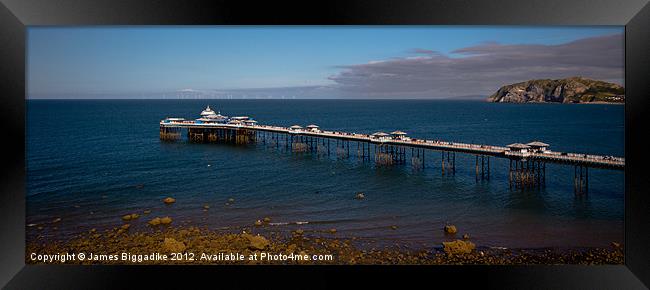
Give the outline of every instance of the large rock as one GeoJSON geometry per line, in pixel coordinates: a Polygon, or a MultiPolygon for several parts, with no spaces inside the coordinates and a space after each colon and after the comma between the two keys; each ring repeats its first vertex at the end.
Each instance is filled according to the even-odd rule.
{"type": "Polygon", "coordinates": [[[160,219],[160,223],[164,225],[168,225],[171,224],[172,220],[170,217],[164,217],[160,219]]]}
{"type": "Polygon", "coordinates": [[[245,234],[242,236],[247,239],[249,243],[248,248],[252,250],[263,250],[268,247],[270,243],[267,239],[262,236],[257,235],[255,236],[249,234],[245,234]]]}
{"type": "Polygon", "coordinates": [[[172,252],[174,253],[183,252],[186,248],[185,244],[172,238],[165,238],[163,243],[162,246],[163,250],[167,252],[172,252]]]}
{"type": "Polygon", "coordinates": [[[444,232],[447,234],[453,234],[457,233],[457,230],[455,226],[453,225],[446,225],[444,228],[444,232]]]}
{"type": "Polygon", "coordinates": [[[464,254],[468,254],[472,252],[475,248],[475,244],[469,241],[457,240],[450,242],[443,242],[443,248],[444,252],[451,255],[464,254]]]}
{"type": "Polygon", "coordinates": [[[135,213],[131,214],[125,215],[122,217],[122,220],[127,221],[133,220],[139,218],[139,215],[135,213]]]}
{"type": "Polygon", "coordinates": [[[176,200],[175,199],[171,197],[166,197],[168,198],[163,199],[163,202],[166,204],[171,204],[175,203],[176,200]]]}
{"type": "Polygon", "coordinates": [[[579,77],[552,80],[551,79],[531,80],[504,86],[500,88],[497,92],[488,97],[487,101],[491,102],[512,103],[542,103],[546,102],[557,103],[587,103],[594,102],[625,103],[625,91],[623,87],[616,84],[579,77]]]}
{"type": "Polygon", "coordinates": [[[161,219],[158,217],[157,217],[153,219],[148,222],[151,226],[156,226],[161,224],[161,219]]]}

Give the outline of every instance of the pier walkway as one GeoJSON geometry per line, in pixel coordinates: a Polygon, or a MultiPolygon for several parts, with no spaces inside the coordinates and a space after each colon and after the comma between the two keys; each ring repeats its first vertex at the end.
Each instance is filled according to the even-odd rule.
{"type": "Polygon", "coordinates": [[[323,130],[316,125],[310,125],[305,128],[298,125],[287,127],[264,125],[260,124],[246,116],[234,117],[227,117],[213,111],[208,106],[197,120],[186,120],[182,118],[167,118],[160,121],[160,139],[166,141],[181,140],[181,130],[187,130],[187,137],[190,142],[245,144],[260,142],[266,144],[267,140],[279,149],[280,143],[293,152],[308,152],[330,156],[333,147],[337,157],[347,158],[351,156],[351,143],[356,145],[352,152],[356,151],[356,156],[362,160],[372,161],[377,165],[405,164],[409,159],[414,168],[425,168],[425,151],[437,151],[441,153],[440,163],[443,175],[456,175],[456,153],[475,155],[476,181],[490,179],[490,157],[509,159],[508,179],[510,188],[536,188],[545,186],[546,170],[546,163],[566,164],[574,167],[574,188],[576,193],[588,193],[589,168],[625,170],[625,158],[618,157],[579,153],[558,152],[547,149],[550,145],[537,141],[525,144],[517,143],[501,146],[410,138],[405,132],[397,131],[389,133],[379,132],[367,134],[323,130]]]}
{"type": "Polygon", "coordinates": [[[509,147],[478,144],[473,144],[435,140],[417,139],[411,138],[399,139],[376,137],[374,135],[321,130],[315,131],[304,129],[293,129],[286,127],[263,125],[209,124],[203,124],[192,121],[172,121],[165,123],[161,120],[160,127],[177,128],[234,129],[245,129],[287,134],[309,136],[361,142],[368,142],[381,144],[423,148],[440,151],[449,151],[472,154],[486,155],[498,157],[524,159],[539,159],[548,162],[587,166],[588,167],[623,170],[625,166],[625,160],[621,157],[606,156],[587,154],[546,151],[542,152],[522,152],[512,151],[509,147]]]}

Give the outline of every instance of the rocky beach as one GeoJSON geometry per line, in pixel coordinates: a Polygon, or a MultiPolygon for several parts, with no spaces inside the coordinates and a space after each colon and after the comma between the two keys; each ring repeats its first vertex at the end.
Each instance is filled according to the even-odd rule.
{"type": "MultiPolygon", "coordinates": [[[[511,249],[500,247],[486,247],[474,244],[469,233],[460,234],[456,226],[450,224],[439,227],[449,238],[448,242],[443,242],[437,247],[426,249],[413,249],[406,246],[376,247],[370,246],[367,240],[355,238],[338,238],[336,228],[323,232],[310,231],[301,229],[294,230],[290,234],[267,230],[272,219],[266,217],[253,222],[251,226],[237,229],[215,230],[188,225],[175,226],[173,217],[159,217],[145,209],[141,213],[132,213],[121,217],[123,223],[102,231],[94,229],[82,232],[68,240],[52,240],[40,236],[26,245],[26,264],[62,263],[69,264],[278,264],[336,264],[340,265],[373,264],[452,265],[515,265],[540,264],[623,264],[623,245],[614,241],[608,248],[566,248],[511,249]],[[42,257],[66,255],[67,259],[45,259],[42,257]],[[147,225],[143,230],[133,230],[132,224],[147,225]],[[83,252],[85,258],[69,257],[83,252]]],[[[55,227],[62,219],[57,218],[47,225],[28,225],[28,231],[39,231],[46,227],[55,227]]],[[[175,199],[168,197],[162,201],[168,205],[175,203],[175,199]]]]}
{"type": "Polygon", "coordinates": [[[94,232],[84,233],[69,241],[35,241],[27,246],[26,264],[42,264],[46,262],[31,259],[34,254],[84,253],[99,256],[114,255],[117,259],[110,259],[65,261],[66,264],[341,264],[345,265],[366,264],[456,265],[516,265],[539,264],[586,264],[590,265],[613,264],[623,264],[623,247],[614,242],[610,248],[552,249],[523,249],[487,248],[477,247],[468,240],[458,240],[444,244],[441,248],[422,250],[413,250],[398,247],[362,249],[354,245],[359,241],[353,239],[339,239],[334,237],[308,236],[294,232],[291,237],[264,236],[248,233],[221,233],[195,227],[173,227],[147,232],[130,232],[122,227],[100,233],[94,232]],[[167,255],[167,260],[143,260],[142,256],[167,255]],[[264,252],[268,258],[260,260],[249,260],[245,258],[255,254],[261,257],[264,252]],[[314,260],[313,255],[317,256],[324,260],[314,260]],[[240,259],[226,258],[237,255],[240,259]],[[129,258],[119,258],[127,254],[129,258]]]}

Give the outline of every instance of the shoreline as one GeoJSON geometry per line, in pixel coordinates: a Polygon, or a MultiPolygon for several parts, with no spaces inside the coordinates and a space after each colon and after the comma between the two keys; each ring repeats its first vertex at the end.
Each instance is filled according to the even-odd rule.
{"type": "Polygon", "coordinates": [[[568,105],[590,105],[588,104],[597,105],[625,105],[625,102],[605,102],[601,101],[587,102],[570,103],[552,102],[533,102],[535,101],[527,102],[496,102],[488,100],[485,100],[486,103],[507,104],[547,104],[568,105]]]}
{"type": "Polygon", "coordinates": [[[542,264],[566,264],[619,265],[624,263],[623,246],[615,243],[611,247],[601,248],[569,248],[565,249],[553,248],[505,249],[483,247],[472,243],[470,239],[459,239],[451,243],[428,249],[417,250],[399,246],[378,248],[362,249],[356,246],[357,240],[353,238],[339,238],[328,236],[306,236],[301,230],[293,231],[290,237],[282,236],[276,233],[270,233],[263,236],[245,230],[241,233],[225,233],[191,226],[187,227],[158,226],[149,231],[130,231],[128,224],[101,232],[90,230],[68,241],[35,241],[26,245],[25,260],[27,264],[193,264],[270,264],[274,265],[299,264],[371,265],[376,264],[431,265],[519,265],[542,264]],[[84,253],[89,256],[86,260],[50,261],[34,260],[35,255],[54,255],[66,253],[84,253]],[[173,260],[154,260],[147,257],[164,256],[169,258],[180,255],[183,259],[173,260]],[[247,260],[255,254],[260,256],[267,255],[267,260],[247,260]],[[97,260],[90,259],[90,253],[97,260]],[[324,260],[314,260],[319,256],[324,260]]]}

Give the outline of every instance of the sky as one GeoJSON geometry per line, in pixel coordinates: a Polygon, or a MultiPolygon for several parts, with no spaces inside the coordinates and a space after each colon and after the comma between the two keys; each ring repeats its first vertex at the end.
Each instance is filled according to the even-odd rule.
{"type": "Polygon", "coordinates": [[[504,85],[531,79],[580,76],[624,84],[624,28],[620,26],[556,26],[552,27],[500,26],[342,26],[335,27],[265,26],[134,27],[123,26],[97,27],[29,27],[27,34],[27,62],[28,98],[74,98],[274,98],[383,98],[398,99],[486,97],[504,85]]]}

